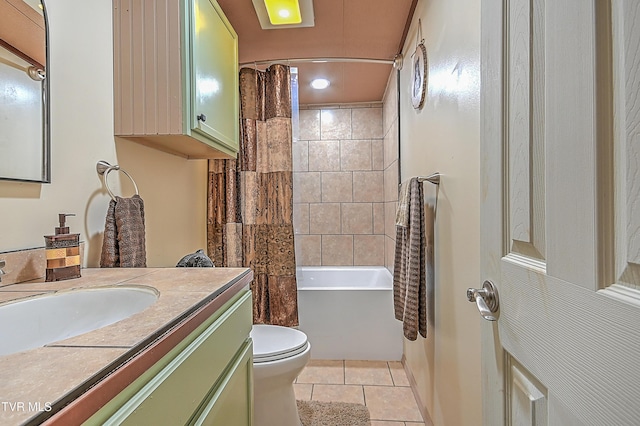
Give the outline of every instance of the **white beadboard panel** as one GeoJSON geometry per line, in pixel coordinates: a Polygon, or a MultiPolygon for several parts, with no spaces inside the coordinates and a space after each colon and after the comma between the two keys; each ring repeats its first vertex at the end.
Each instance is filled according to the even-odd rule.
{"type": "Polygon", "coordinates": [[[596,196],[596,161],[597,141],[594,123],[597,119],[594,100],[596,96],[595,55],[596,37],[594,24],[595,20],[595,6],[591,2],[587,8],[582,0],[565,0],[561,2],[550,1],[545,4],[545,30],[553,31],[546,40],[546,94],[545,101],[547,120],[545,127],[546,141],[546,195],[547,211],[559,213],[547,216],[547,271],[549,275],[591,289],[597,289],[597,269],[596,222],[598,203],[596,196]],[[580,141],[579,145],[567,141],[580,141]]]}
{"type": "Polygon", "coordinates": [[[124,0],[114,0],[114,62],[115,134],[125,136],[154,134],[163,135],[180,133],[182,129],[182,85],[174,83],[181,80],[181,34],[179,2],[170,0],[146,0],[142,1],[124,0]],[[155,64],[148,67],[144,64],[155,64]]]}
{"type": "Polygon", "coordinates": [[[544,259],[545,248],[544,203],[544,71],[544,0],[509,0],[508,5],[507,27],[509,32],[507,82],[507,98],[506,111],[509,122],[507,146],[508,160],[508,196],[510,236],[510,251],[540,261],[544,259]]]}
{"type": "Polygon", "coordinates": [[[640,60],[640,45],[637,41],[640,37],[640,2],[627,0],[615,2],[613,13],[614,40],[618,43],[614,44],[614,105],[616,121],[614,130],[616,150],[616,178],[615,191],[617,195],[616,204],[616,274],[617,282],[640,290],[640,60]]]}

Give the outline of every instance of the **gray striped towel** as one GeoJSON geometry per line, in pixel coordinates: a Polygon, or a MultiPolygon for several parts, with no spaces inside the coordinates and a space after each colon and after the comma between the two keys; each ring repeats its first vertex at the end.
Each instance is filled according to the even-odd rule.
{"type": "MultiPolygon", "coordinates": [[[[406,225],[396,223],[396,236],[393,285],[395,318],[403,322],[403,328],[404,336],[410,340],[416,340],[418,332],[426,338],[427,330],[425,254],[426,249],[424,199],[422,185],[417,178],[412,178],[408,184],[408,209],[406,213],[406,225]]],[[[402,203],[398,202],[399,208],[402,203]]],[[[401,216],[398,211],[397,217],[401,216]]]]}

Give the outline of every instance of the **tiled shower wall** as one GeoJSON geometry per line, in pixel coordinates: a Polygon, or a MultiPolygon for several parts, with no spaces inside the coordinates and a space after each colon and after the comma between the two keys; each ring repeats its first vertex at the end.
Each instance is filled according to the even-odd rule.
{"type": "Polygon", "coordinates": [[[397,74],[394,70],[390,77],[386,91],[383,100],[383,123],[384,145],[384,184],[385,228],[385,266],[391,271],[393,271],[395,244],[395,224],[396,208],[398,197],[399,171],[399,148],[398,129],[399,123],[397,95],[397,74]]]}
{"type": "Polygon", "coordinates": [[[297,264],[309,266],[385,265],[385,206],[383,122],[383,112],[382,103],[352,106],[312,107],[300,107],[300,128],[298,140],[294,141],[294,221],[297,264]]]}

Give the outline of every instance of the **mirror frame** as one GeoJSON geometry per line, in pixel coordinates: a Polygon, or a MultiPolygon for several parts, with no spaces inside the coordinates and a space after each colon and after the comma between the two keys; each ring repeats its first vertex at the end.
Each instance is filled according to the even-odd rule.
{"type": "Polygon", "coordinates": [[[49,66],[50,62],[49,37],[49,27],[47,11],[45,0],[40,0],[42,6],[45,29],[45,78],[41,81],[42,119],[42,147],[41,170],[41,178],[37,180],[35,179],[23,179],[0,176],[0,180],[24,182],[43,183],[51,183],[51,144],[50,115],[49,66]]]}

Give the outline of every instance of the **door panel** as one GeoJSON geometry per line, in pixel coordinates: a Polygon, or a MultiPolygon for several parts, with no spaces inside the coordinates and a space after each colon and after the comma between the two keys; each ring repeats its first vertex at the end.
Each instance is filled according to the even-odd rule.
{"type": "Polygon", "coordinates": [[[482,280],[491,279],[498,288],[501,306],[497,323],[484,322],[482,333],[484,424],[581,425],[640,425],[640,368],[636,362],[640,349],[640,4],[635,0],[482,0],[482,231],[482,280]]]}
{"type": "Polygon", "coordinates": [[[640,47],[637,41],[640,37],[640,3],[631,1],[617,2],[613,10],[614,43],[614,80],[616,120],[614,130],[617,143],[615,157],[618,164],[616,178],[617,182],[616,217],[616,281],[624,285],[640,289],[640,115],[640,47]]]}

